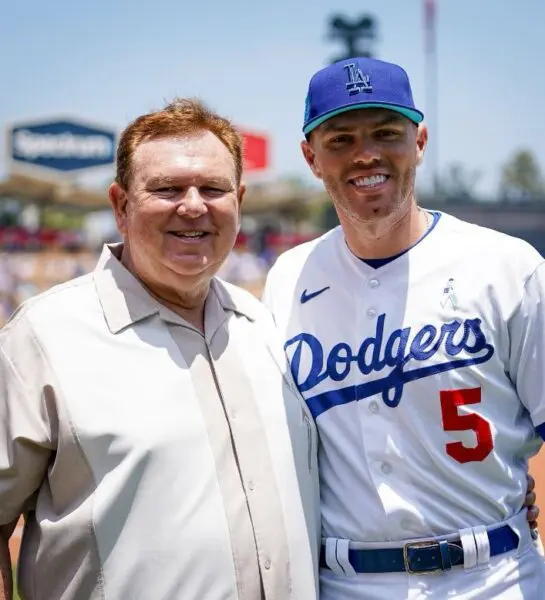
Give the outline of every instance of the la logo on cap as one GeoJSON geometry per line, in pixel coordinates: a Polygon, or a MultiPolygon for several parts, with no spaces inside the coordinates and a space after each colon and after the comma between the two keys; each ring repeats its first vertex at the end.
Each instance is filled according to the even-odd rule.
{"type": "Polygon", "coordinates": [[[347,70],[349,81],[345,85],[350,96],[362,92],[371,93],[373,89],[370,83],[370,79],[369,75],[364,75],[361,70],[362,69],[357,68],[355,63],[351,63],[343,67],[347,70]]]}

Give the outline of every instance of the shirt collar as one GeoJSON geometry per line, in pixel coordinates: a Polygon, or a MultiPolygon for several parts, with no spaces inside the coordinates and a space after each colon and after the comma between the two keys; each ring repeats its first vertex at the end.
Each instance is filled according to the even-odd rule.
{"type": "MultiPolygon", "coordinates": [[[[117,333],[129,326],[157,314],[164,320],[191,327],[183,318],[176,314],[153,298],[140,281],[121,263],[122,243],[104,245],[102,252],[94,271],[94,280],[98,295],[108,326],[112,333],[117,333]]],[[[252,304],[243,296],[235,298],[228,287],[216,277],[211,280],[210,293],[216,297],[207,299],[207,305],[213,299],[226,311],[235,312],[253,321],[256,317],[256,312],[252,304]]],[[[205,309],[205,326],[207,313],[205,309]]]]}

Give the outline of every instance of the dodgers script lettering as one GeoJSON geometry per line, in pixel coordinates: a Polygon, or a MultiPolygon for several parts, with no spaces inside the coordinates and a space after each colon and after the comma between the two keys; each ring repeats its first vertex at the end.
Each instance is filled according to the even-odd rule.
{"type": "Polygon", "coordinates": [[[390,368],[384,377],[356,385],[324,392],[311,397],[305,394],[308,405],[314,417],[334,406],[380,394],[385,404],[390,407],[396,407],[401,401],[405,384],[431,375],[488,361],[494,353],[494,348],[487,340],[481,328],[481,319],[454,320],[438,328],[430,324],[413,333],[411,327],[393,330],[387,338],[384,333],[386,314],[378,316],[375,335],[364,339],[357,350],[342,341],[336,344],[326,353],[319,339],[309,333],[301,333],[286,342],[285,347],[289,357],[292,373],[301,393],[308,392],[324,381],[342,382],[356,367],[362,375],[378,373],[390,368]],[[440,363],[429,360],[439,352],[450,359],[440,363]],[[303,372],[303,356],[307,357],[304,364],[310,366],[303,372]],[[423,366],[415,364],[430,361],[428,365],[423,366]]]}

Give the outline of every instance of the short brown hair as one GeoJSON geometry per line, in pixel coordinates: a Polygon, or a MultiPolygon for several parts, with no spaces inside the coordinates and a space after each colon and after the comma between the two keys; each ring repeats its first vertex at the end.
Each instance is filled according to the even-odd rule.
{"type": "Polygon", "coordinates": [[[218,137],[227,148],[233,157],[236,170],[237,183],[240,183],[242,172],[242,140],[234,125],[227,119],[210,110],[199,99],[176,98],[161,110],[140,116],[127,126],[120,136],[117,152],[116,181],[124,190],[128,189],[131,176],[132,160],[135,151],[138,145],[148,140],[166,137],[186,137],[202,131],[208,130],[218,137]]]}

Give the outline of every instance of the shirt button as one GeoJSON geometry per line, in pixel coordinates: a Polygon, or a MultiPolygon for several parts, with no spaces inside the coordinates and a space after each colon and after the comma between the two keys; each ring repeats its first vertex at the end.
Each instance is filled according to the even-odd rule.
{"type": "Polygon", "coordinates": [[[271,566],[271,561],[270,559],[266,559],[264,562],[264,565],[265,569],[269,570],[271,566]]]}
{"type": "Polygon", "coordinates": [[[371,288],[375,288],[379,287],[380,283],[378,279],[374,278],[369,280],[369,285],[371,288]]]}
{"type": "Polygon", "coordinates": [[[389,463],[385,462],[383,464],[382,462],[381,468],[382,472],[387,475],[391,473],[392,471],[392,467],[389,463]]]}
{"type": "Polygon", "coordinates": [[[377,402],[376,401],[372,401],[369,405],[369,409],[371,413],[375,414],[379,412],[379,406],[377,402]]]}
{"type": "Polygon", "coordinates": [[[373,318],[376,316],[377,312],[378,311],[374,308],[369,308],[367,311],[367,315],[369,318],[373,318]]]}
{"type": "Polygon", "coordinates": [[[255,487],[253,480],[251,480],[248,482],[248,486],[249,490],[253,491],[255,487]]]}

